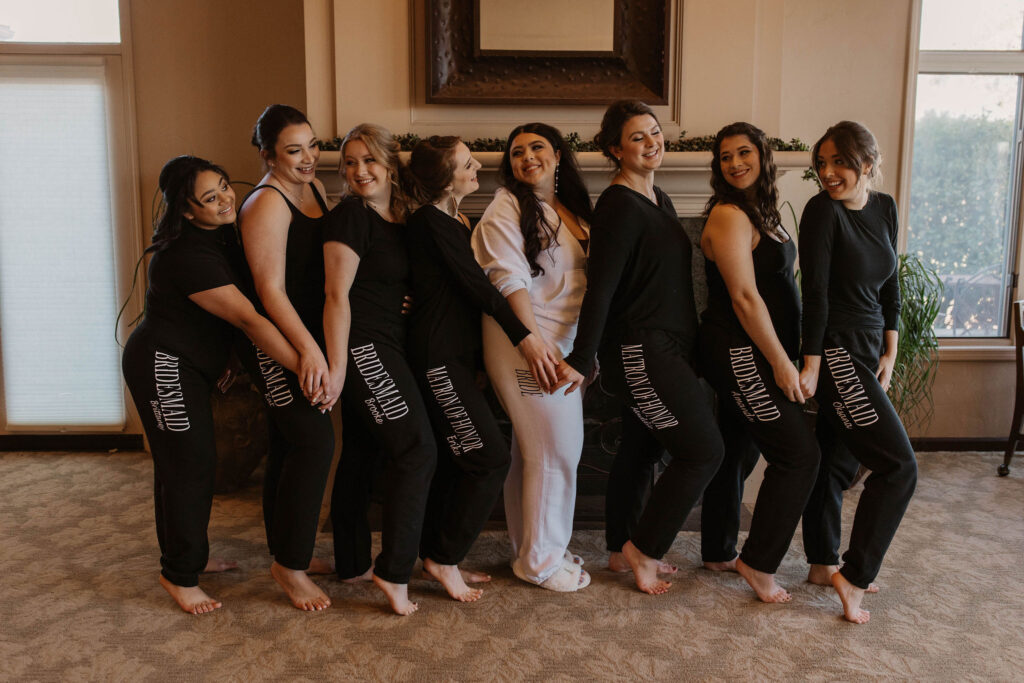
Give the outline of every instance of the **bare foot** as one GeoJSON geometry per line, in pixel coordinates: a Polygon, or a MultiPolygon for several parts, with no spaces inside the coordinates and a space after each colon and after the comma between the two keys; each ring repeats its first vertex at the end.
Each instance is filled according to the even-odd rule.
{"type": "Polygon", "coordinates": [[[870,612],[860,608],[860,604],[866,591],[851,584],[838,570],[832,576],[831,581],[843,604],[845,618],[852,623],[861,624],[867,623],[870,618],[870,612]]]}
{"type": "Polygon", "coordinates": [[[373,578],[373,565],[362,574],[354,577],[345,578],[341,580],[343,583],[352,584],[371,581],[373,578]]]}
{"type": "MultiPolygon", "coordinates": [[[[839,571],[838,565],[827,565],[811,564],[808,573],[807,582],[817,585],[826,586],[832,586],[832,576],[839,571]]],[[[872,582],[866,592],[869,593],[878,593],[880,589],[878,585],[872,582]]]]}
{"type": "Polygon", "coordinates": [[[270,570],[273,577],[284,590],[295,607],[307,611],[317,611],[325,609],[331,605],[329,597],[301,570],[294,570],[286,568],[275,561],[271,566],[270,570]]]}
{"type": "Polygon", "coordinates": [[[391,606],[395,613],[404,616],[410,615],[418,610],[418,604],[409,600],[408,595],[408,585],[391,583],[373,574],[372,580],[386,595],[391,606]]]}
{"type": "MultiPolygon", "coordinates": [[[[630,565],[621,552],[612,552],[609,554],[608,567],[610,571],[623,573],[631,570],[630,565]]],[[[678,571],[678,567],[658,559],[658,565],[657,574],[673,574],[678,571]]]]}
{"type": "Polygon", "coordinates": [[[220,558],[215,558],[211,557],[203,570],[203,573],[214,573],[237,569],[239,566],[237,562],[220,558]]]}
{"type": "Polygon", "coordinates": [[[185,612],[196,615],[211,612],[222,607],[222,603],[210,597],[198,586],[188,587],[179,586],[171,582],[162,575],[159,575],[159,582],[175,601],[185,612]]]}
{"type": "Polygon", "coordinates": [[[441,583],[451,597],[457,601],[466,602],[473,602],[480,598],[484,592],[480,589],[470,588],[466,585],[464,578],[457,565],[441,565],[426,557],[423,562],[424,572],[428,574],[441,583]]]}
{"type": "Polygon", "coordinates": [[[738,558],[735,562],[736,570],[754,590],[761,601],[767,603],[782,603],[789,602],[792,598],[791,594],[776,584],[774,575],[755,570],[738,558]]]}
{"type": "Polygon", "coordinates": [[[628,563],[634,574],[636,585],[642,591],[653,595],[665,593],[671,587],[671,582],[659,580],[657,576],[658,561],[644,554],[635,547],[630,540],[623,547],[622,554],[628,563]]]}
{"type": "Polygon", "coordinates": [[[321,558],[313,557],[310,562],[310,564],[306,571],[307,574],[320,575],[329,574],[333,574],[335,571],[334,563],[321,558]]]}
{"type": "MultiPolygon", "coordinates": [[[[459,571],[463,581],[467,584],[474,583],[481,583],[490,582],[492,579],[491,575],[484,573],[460,568],[459,571]]],[[[431,581],[438,581],[438,578],[431,574],[424,568],[420,578],[431,581]]]]}
{"type": "Polygon", "coordinates": [[[737,572],[737,558],[734,559],[723,562],[703,562],[703,567],[708,570],[722,572],[737,572]]]}

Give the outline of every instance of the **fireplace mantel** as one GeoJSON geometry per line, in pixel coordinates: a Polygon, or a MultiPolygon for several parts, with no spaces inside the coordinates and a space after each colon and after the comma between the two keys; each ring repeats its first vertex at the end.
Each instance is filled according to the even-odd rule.
{"type": "MultiPolygon", "coordinates": [[[[669,195],[680,217],[696,217],[700,215],[710,195],[710,164],[712,156],[710,152],[667,152],[656,176],[656,183],[669,195]]],[[[497,185],[497,170],[501,157],[501,152],[475,152],[473,156],[483,164],[478,174],[480,189],[463,200],[461,207],[466,216],[479,217],[490,202],[497,185]]],[[[583,152],[576,155],[591,196],[595,199],[609,183],[614,168],[599,152],[583,152]]],[[[341,183],[337,173],[341,152],[328,151],[321,154],[318,176],[325,185],[329,195],[335,197],[340,191],[341,183]]],[[[780,177],[789,172],[802,172],[809,164],[808,152],[775,152],[774,157],[780,177]]]]}

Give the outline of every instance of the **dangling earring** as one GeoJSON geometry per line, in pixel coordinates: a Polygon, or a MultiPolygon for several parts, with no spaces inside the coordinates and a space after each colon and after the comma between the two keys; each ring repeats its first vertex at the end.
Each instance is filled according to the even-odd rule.
{"type": "Polygon", "coordinates": [[[554,191],[557,195],[559,184],[559,172],[560,164],[556,165],[554,180],[554,191]]]}
{"type": "Polygon", "coordinates": [[[448,195],[449,209],[449,214],[454,218],[458,218],[458,205],[452,190],[448,195]]]}

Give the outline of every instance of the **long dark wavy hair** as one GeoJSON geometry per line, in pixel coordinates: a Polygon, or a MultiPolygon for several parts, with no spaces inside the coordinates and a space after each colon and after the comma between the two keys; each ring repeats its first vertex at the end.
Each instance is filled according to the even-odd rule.
{"type": "Polygon", "coordinates": [[[228,174],[219,166],[207,160],[189,155],[182,155],[172,159],[165,164],[160,173],[158,183],[162,197],[155,220],[156,224],[152,238],[152,243],[144,253],[153,253],[163,250],[175,241],[181,234],[185,225],[190,222],[184,217],[190,206],[197,204],[194,194],[196,178],[202,171],[212,171],[220,175],[226,182],[231,183],[228,174]]]}
{"type": "Polygon", "coordinates": [[[743,210],[754,226],[763,234],[780,234],[781,226],[781,217],[778,210],[777,169],[766,134],[754,125],[744,122],[736,122],[723,127],[716,135],[712,146],[711,178],[712,196],[706,204],[703,214],[705,219],[709,216],[713,207],[719,204],[731,204],[743,210]],[[724,139],[735,135],[745,135],[758,151],[760,159],[759,175],[753,187],[745,191],[734,187],[728,183],[723,174],[720,161],[721,144],[724,139]]]}
{"type": "Polygon", "coordinates": [[[532,278],[544,273],[537,260],[541,252],[557,244],[557,225],[551,225],[545,217],[541,201],[530,186],[517,180],[513,174],[510,155],[512,143],[517,136],[523,133],[531,133],[544,138],[559,155],[556,197],[571,213],[589,223],[592,219],[592,204],[574,155],[558,129],[543,123],[533,122],[518,126],[509,134],[499,168],[499,182],[517,198],[520,208],[520,227],[524,240],[524,252],[531,269],[532,278]]]}

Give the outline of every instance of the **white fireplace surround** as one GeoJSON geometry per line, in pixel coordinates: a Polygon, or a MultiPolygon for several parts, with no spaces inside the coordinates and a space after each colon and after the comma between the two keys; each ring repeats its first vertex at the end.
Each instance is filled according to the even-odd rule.
{"type": "MultiPolygon", "coordinates": [[[[710,195],[710,165],[712,157],[711,152],[667,152],[656,176],[656,182],[670,197],[680,217],[699,217],[710,195]]],[[[497,185],[497,170],[501,157],[501,152],[474,152],[473,156],[483,164],[478,174],[481,189],[464,199],[460,208],[468,216],[479,217],[490,202],[497,185]]],[[[613,166],[598,152],[583,152],[576,155],[591,196],[595,199],[608,184],[613,174],[613,166]]],[[[321,154],[318,176],[325,186],[330,196],[335,197],[340,193],[342,184],[337,173],[341,152],[328,151],[321,154]]],[[[802,172],[810,163],[808,152],[773,152],[780,177],[788,172],[802,172]]]]}

